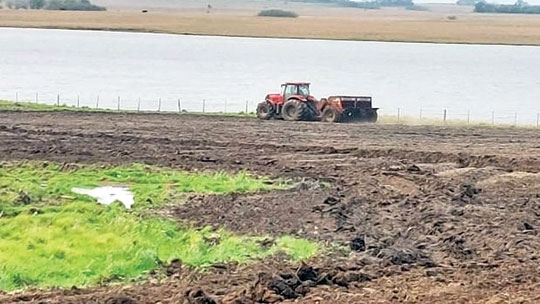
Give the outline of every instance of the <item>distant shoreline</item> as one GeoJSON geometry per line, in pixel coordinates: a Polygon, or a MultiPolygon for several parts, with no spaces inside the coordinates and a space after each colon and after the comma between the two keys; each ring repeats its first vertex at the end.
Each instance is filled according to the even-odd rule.
{"type": "Polygon", "coordinates": [[[404,11],[402,19],[395,16],[386,16],[377,12],[364,12],[359,16],[314,16],[295,18],[281,18],[223,14],[208,15],[193,13],[164,13],[144,14],[133,12],[74,12],[24,11],[0,10],[0,27],[13,28],[25,28],[150,33],[202,36],[257,38],[297,39],[340,41],[356,41],[479,45],[530,46],[540,46],[540,18],[532,18],[503,15],[477,15],[469,14],[456,17],[455,21],[445,19],[445,14],[437,13],[420,13],[416,15],[404,11]]]}
{"type": "Polygon", "coordinates": [[[163,31],[159,31],[148,29],[127,29],[105,28],[79,28],[57,27],[50,27],[12,26],[0,26],[0,28],[38,29],[65,30],[69,30],[110,32],[131,33],[154,34],[166,34],[184,36],[218,37],[241,38],[266,39],[279,39],[302,40],[336,41],[367,42],[407,43],[430,44],[444,44],[467,45],[479,45],[522,46],[540,46],[540,43],[532,44],[519,44],[509,43],[487,42],[462,42],[440,41],[434,41],[428,40],[424,41],[418,40],[367,40],[350,38],[352,39],[343,39],[327,37],[328,38],[306,37],[292,37],[270,36],[259,36],[245,35],[245,36],[230,34],[210,34],[188,33],[183,33],[163,31]]]}

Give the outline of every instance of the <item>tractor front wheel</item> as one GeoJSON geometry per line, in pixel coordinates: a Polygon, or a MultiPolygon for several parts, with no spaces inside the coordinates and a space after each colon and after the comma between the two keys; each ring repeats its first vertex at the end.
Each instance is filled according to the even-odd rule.
{"type": "Polygon", "coordinates": [[[257,116],[259,119],[268,120],[272,118],[275,114],[275,108],[270,102],[266,101],[265,101],[258,104],[256,112],[257,116]]]}
{"type": "Polygon", "coordinates": [[[283,105],[282,112],[282,116],[284,120],[291,121],[308,121],[313,120],[313,112],[310,106],[307,103],[309,102],[304,102],[297,100],[289,100],[283,105]]]}
{"type": "Polygon", "coordinates": [[[327,106],[323,111],[321,121],[326,122],[337,122],[341,121],[341,113],[336,108],[331,106],[327,106]]]}

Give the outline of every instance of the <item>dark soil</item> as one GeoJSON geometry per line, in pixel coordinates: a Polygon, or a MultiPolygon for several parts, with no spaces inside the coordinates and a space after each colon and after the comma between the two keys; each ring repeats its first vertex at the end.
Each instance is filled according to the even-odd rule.
{"type": "MultiPolygon", "coordinates": [[[[204,275],[184,267],[179,260],[164,269],[168,279],[159,282],[151,276],[148,282],[126,287],[112,285],[85,289],[41,291],[27,291],[13,295],[0,295],[0,303],[24,302],[48,303],[284,303],[296,301],[306,303],[540,303],[539,263],[540,245],[540,139],[538,131],[512,128],[473,128],[351,124],[297,123],[237,118],[155,114],[145,115],[70,113],[0,113],[0,161],[32,159],[73,163],[122,163],[141,162],[188,170],[223,170],[233,172],[246,169],[257,175],[302,181],[296,189],[248,194],[232,194],[224,196],[193,195],[169,208],[159,211],[160,215],[197,226],[224,227],[237,233],[272,236],[266,241],[271,246],[272,237],[291,234],[327,243],[339,243],[349,248],[350,254],[339,251],[301,264],[293,264],[280,256],[247,266],[217,265],[204,275]]],[[[20,203],[25,204],[29,200],[21,192],[20,203]]]]}

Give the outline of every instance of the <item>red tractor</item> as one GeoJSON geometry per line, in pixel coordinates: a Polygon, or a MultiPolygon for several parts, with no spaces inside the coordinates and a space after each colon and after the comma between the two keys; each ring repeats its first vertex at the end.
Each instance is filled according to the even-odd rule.
{"type": "Polygon", "coordinates": [[[268,94],[263,102],[259,103],[257,107],[257,118],[264,119],[280,118],[290,121],[311,121],[316,120],[328,122],[360,121],[373,122],[377,122],[377,112],[378,108],[372,108],[372,104],[371,97],[359,96],[332,96],[324,98],[319,101],[314,97],[310,95],[309,87],[311,83],[303,82],[288,82],[281,85],[283,91],[278,94],[268,94]]]}

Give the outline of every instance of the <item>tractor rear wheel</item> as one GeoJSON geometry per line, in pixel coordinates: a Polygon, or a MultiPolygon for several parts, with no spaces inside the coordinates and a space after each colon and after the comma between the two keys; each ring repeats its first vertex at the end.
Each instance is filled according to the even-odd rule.
{"type": "Polygon", "coordinates": [[[284,120],[291,121],[306,121],[313,120],[314,115],[313,110],[307,102],[303,102],[298,100],[288,100],[284,105],[282,109],[282,116],[284,120]]]}
{"type": "Polygon", "coordinates": [[[322,114],[321,121],[326,122],[337,122],[341,121],[341,113],[336,108],[331,106],[328,106],[323,110],[322,114]]]}
{"type": "Polygon", "coordinates": [[[258,118],[261,119],[268,120],[272,118],[275,114],[275,109],[273,105],[267,101],[265,101],[258,104],[256,112],[258,118]]]}
{"type": "Polygon", "coordinates": [[[317,120],[315,119],[319,116],[319,112],[317,108],[317,103],[312,101],[305,102],[306,106],[307,105],[309,112],[307,115],[307,119],[305,120],[317,120]]]}

